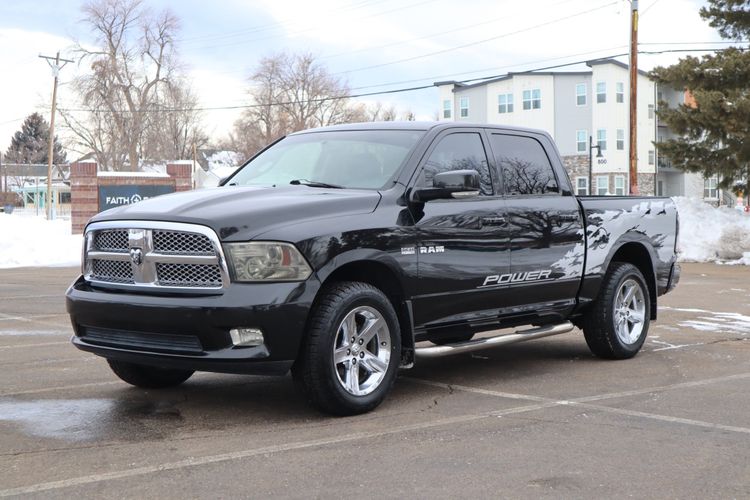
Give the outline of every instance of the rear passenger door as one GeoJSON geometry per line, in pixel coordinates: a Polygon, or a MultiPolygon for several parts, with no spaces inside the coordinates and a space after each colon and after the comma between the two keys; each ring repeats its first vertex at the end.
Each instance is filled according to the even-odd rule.
{"type": "Polygon", "coordinates": [[[481,194],[472,198],[436,200],[412,206],[419,244],[414,250],[417,254],[419,279],[417,285],[418,293],[413,300],[415,326],[420,327],[426,325],[462,325],[496,321],[498,316],[500,285],[493,281],[488,287],[488,276],[497,276],[507,273],[509,269],[508,236],[505,220],[505,206],[496,173],[488,160],[486,138],[480,129],[463,129],[444,133],[437,137],[425,155],[413,181],[414,187],[431,187],[434,174],[452,170],[473,169],[479,173],[481,194]]]}
{"type": "Polygon", "coordinates": [[[510,240],[510,274],[503,298],[506,315],[528,317],[565,314],[575,303],[582,274],[585,255],[583,225],[578,203],[570,191],[567,178],[559,179],[550,159],[558,162],[559,171],[563,172],[554,147],[546,136],[533,134],[526,135],[490,132],[490,143],[498,169],[501,173],[508,213],[508,228],[510,240]]]}

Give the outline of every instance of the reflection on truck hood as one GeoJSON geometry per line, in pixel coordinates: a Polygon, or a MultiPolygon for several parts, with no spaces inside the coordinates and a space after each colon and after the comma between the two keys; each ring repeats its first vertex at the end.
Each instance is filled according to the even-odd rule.
{"type": "Polygon", "coordinates": [[[160,196],[131,205],[108,210],[97,215],[90,221],[121,220],[153,220],[202,224],[213,228],[223,241],[242,241],[252,239],[275,227],[331,217],[373,212],[381,198],[377,191],[315,188],[303,186],[286,186],[279,188],[226,186],[218,188],[190,191],[160,196]]]}

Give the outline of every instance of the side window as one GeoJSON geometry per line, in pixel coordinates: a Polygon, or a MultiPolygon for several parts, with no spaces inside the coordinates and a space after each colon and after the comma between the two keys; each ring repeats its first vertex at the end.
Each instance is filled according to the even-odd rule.
{"type": "Polygon", "coordinates": [[[490,137],[498,167],[502,173],[506,194],[515,195],[559,194],[559,188],[552,166],[541,144],[533,138],[520,136],[494,134],[490,137]]]}
{"type": "Polygon", "coordinates": [[[431,153],[420,175],[418,185],[425,187],[432,187],[433,178],[435,174],[448,171],[470,169],[476,170],[479,174],[481,190],[482,195],[493,195],[492,183],[485,151],[479,133],[455,133],[442,138],[431,153]]]}

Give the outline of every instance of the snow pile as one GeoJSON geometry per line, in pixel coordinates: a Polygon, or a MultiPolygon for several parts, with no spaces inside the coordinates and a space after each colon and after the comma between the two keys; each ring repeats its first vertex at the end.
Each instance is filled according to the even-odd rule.
{"type": "Polygon", "coordinates": [[[0,214],[0,268],[24,267],[29,266],[80,266],[80,260],[82,245],[82,235],[71,235],[71,221],[61,219],[50,221],[40,216],[16,214],[0,214]]]}
{"type": "Polygon", "coordinates": [[[750,216],[738,210],[724,207],[716,208],[699,200],[683,197],[674,197],[680,219],[679,246],[681,250],[679,260],[689,262],[700,262],[725,261],[730,264],[750,264],[750,216]]]}
{"type": "Polygon", "coordinates": [[[225,167],[230,167],[234,169],[239,166],[242,161],[242,156],[236,152],[223,150],[225,151],[219,151],[206,158],[208,165],[208,170],[210,171],[225,167]]]}

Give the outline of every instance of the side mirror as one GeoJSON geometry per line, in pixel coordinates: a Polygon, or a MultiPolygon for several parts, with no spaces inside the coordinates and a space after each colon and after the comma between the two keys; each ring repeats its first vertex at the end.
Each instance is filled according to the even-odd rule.
{"type": "Polygon", "coordinates": [[[480,195],[480,184],[478,172],[474,170],[466,169],[468,170],[457,170],[438,173],[433,177],[433,188],[421,188],[416,190],[413,195],[414,201],[423,202],[439,199],[464,198],[468,198],[480,195]]]}

